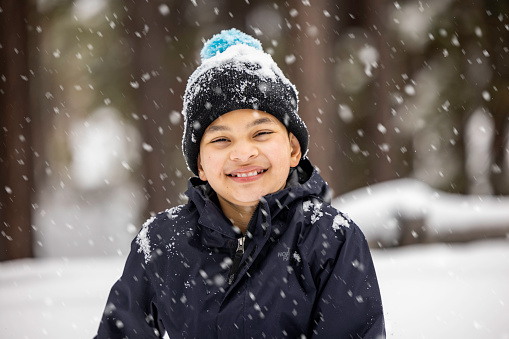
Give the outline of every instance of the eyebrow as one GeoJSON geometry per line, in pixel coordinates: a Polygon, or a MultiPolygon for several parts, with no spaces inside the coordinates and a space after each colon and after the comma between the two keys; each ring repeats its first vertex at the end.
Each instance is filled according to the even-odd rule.
{"type": "MultiPolygon", "coordinates": [[[[275,124],[275,122],[271,119],[267,117],[263,117],[255,120],[246,125],[246,129],[251,128],[259,125],[266,124],[275,124]]],[[[212,132],[224,131],[228,131],[231,129],[230,128],[224,125],[216,125],[212,126],[209,126],[205,132],[205,133],[212,132]]]]}

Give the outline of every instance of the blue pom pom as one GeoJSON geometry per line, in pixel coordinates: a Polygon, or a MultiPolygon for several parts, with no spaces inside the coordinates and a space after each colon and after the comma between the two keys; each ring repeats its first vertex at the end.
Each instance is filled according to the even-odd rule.
{"type": "Polygon", "coordinates": [[[212,57],[219,53],[221,53],[231,46],[242,44],[250,46],[262,51],[263,49],[260,41],[247,34],[244,33],[234,28],[230,29],[221,31],[220,33],[215,35],[205,43],[200,53],[202,60],[204,60],[212,57]]]}

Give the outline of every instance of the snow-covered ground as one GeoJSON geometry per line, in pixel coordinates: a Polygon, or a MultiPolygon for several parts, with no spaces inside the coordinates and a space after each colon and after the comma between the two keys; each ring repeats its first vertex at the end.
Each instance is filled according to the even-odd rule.
{"type": "Polygon", "coordinates": [[[461,338],[465,339],[482,338],[509,338],[509,241],[505,239],[452,245],[440,244],[412,246],[382,251],[378,250],[373,252],[385,310],[388,338],[461,338]]]}
{"type": "MultiPolygon", "coordinates": [[[[441,244],[419,245],[383,250],[374,250],[373,255],[378,275],[385,309],[388,338],[509,338],[509,239],[493,240],[451,245],[441,244]]],[[[0,337],[4,339],[37,338],[90,338],[95,334],[110,287],[121,273],[125,257],[102,257],[98,258],[74,258],[64,259],[52,258],[19,260],[0,264],[0,337]]]]}

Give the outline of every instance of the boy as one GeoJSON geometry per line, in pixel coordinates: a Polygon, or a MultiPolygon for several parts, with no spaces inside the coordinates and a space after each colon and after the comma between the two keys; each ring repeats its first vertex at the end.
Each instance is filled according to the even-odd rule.
{"type": "Polygon", "coordinates": [[[297,113],[297,91],[255,39],[233,28],[214,36],[202,49],[202,63],[188,80],[183,109],[185,127],[182,146],[189,169],[199,177],[190,178],[188,191],[189,203],[168,210],[148,220],[134,241],[122,277],[112,288],[98,332],[98,338],[158,338],[165,334],[173,338],[385,338],[382,304],[377,281],[368,246],[361,231],[350,219],[330,206],[328,187],[306,157],[308,138],[307,128],[297,113]]]}

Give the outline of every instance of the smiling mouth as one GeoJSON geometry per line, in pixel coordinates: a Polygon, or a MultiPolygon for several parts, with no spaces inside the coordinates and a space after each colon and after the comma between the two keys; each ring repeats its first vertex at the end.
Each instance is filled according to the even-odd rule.
{"type": "Polygon", "coordinates": [[[267,171],[268,170],[264,169],[262,170],[254,171],[238,173],[228,174],[228,176],[232,177],[245,178],[250,177],[263,173],[267,171]]]}

